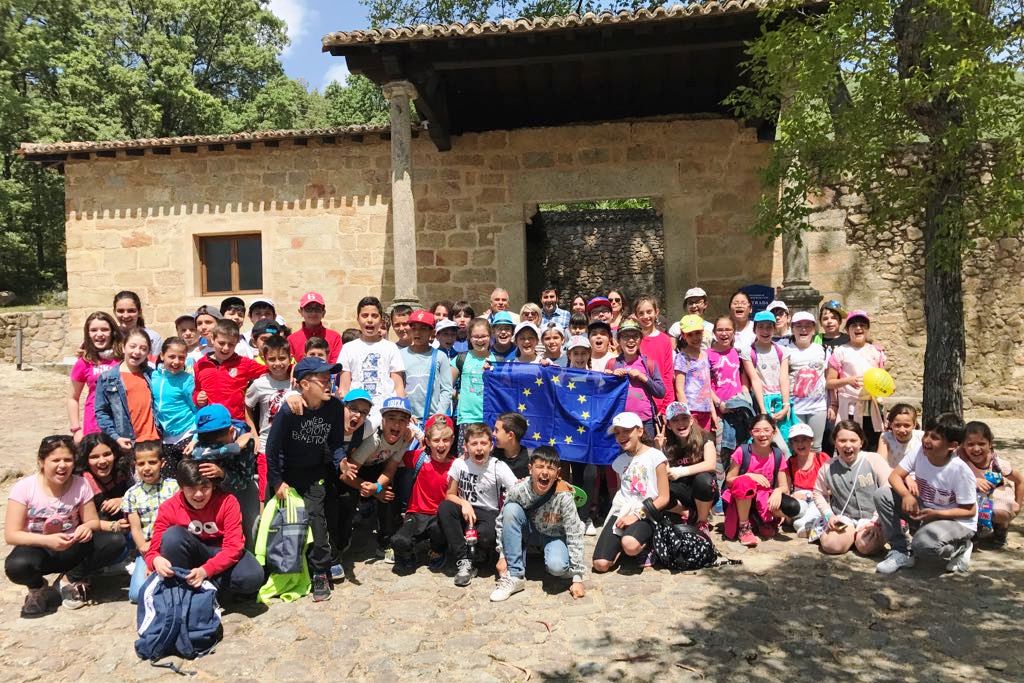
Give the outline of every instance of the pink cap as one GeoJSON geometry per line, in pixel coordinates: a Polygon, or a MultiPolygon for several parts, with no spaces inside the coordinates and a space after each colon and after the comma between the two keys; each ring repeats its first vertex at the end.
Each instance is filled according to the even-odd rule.
{"type": "Polygon", "coordinates": [[[325,306],[325,301],[322,295],[316,292],[310,291],[302,296],[299,303],[299,308],[303,308],[312,303],[316,303],[325,306]]]}
{"type": "Polygon", "coordinates": [[[408,320],[409,324],[420,324],[428,326],[432,329],[434,328],[436,323],[435,316],[429,311],[422,309],[416,309],[411,314],[408,320]]]}
{"type": "Polygon", "coordinates": [[[860,309],[856,309],[849,312],[845,322],[845,326],[848,327],[851,321],[855,319],[862,319],[870,325],[870,319],[867,312],[860,309]]]}

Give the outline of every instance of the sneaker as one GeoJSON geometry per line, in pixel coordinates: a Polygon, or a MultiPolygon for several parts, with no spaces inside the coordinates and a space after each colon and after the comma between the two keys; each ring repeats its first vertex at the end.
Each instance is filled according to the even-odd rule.
{"type": "Polygon", "coordinates": [[[956,550],[946,565],[947,572],[964,573],[968,571],[973,548],[973,544],[969,539],[965,544],[956,550]]]}
{"type": "Polygon", "coordinates": [[[885,559],[876,565],[876,572],[884,574],[892,574],[904,567],[913,567],[915,563],[915,558],[907,552],[893,549],[889,551],[885,559]]]}
{"type": "Polygon", "coordinates": [[[655,561],[655,555],[653,550],[648,550],[644,556],[641,565],[642,569],[653,568],[655,561]]]}
{"type": "Polygon", "coordinates": [[[345,574],[343,566],[339,563],[331,566],[330,571],[330,577],[332,581],[337,581],[339,582],[345,580],[345,574]]]}
{"type": "Polygon", "coordinates": [[[712,529],[710,524],[707,520],[703,520],[698,522],[696,526],[697,531],[710,539],[712,529]]]}
{"type": "Polygon", "coordinates": [[[443,552],[438,552],[430,550],[428,554],[428,569],[432,571],[439,571],[443,569],[446,563],[446,554],[443,552]]]}
{"type": "Polygon", "coordinates": [[[417,568],[415,557],[408,557],[396,556],[392,570],[394,574],[401,575],[408,575],[414,573],[417,568]]]}
{"type": "Polygon", "coordinates": [[[723,515],[724,511],[723,504],[720,496],[716,501],[713,507],[713,512],[717,515],[723,515]]]}
{"type": "Polygon", "coordinates": [[[747,547],[756,547],[758,544],[758,540],[752,531],[751,524],[749,523],[740,524],[738,534],[738,541],[743,545],[747,547]]]}
{"type": "Polygon", "coordinates": [[[507,574],[500,577],[494,590],[490,596],[490,601],[495,602],[505,601],[514,594],[524,590],[525,586],[525,578],[519,577],[515,577],[507,574]]]}
{"type": "Polygon", "coordinates": [[[383,550],[383,561],[388,564],[395,564],[396,562],[394,548],[388,547],[383,550]]]}
{"type": "Polygon", "coordinates": [[[85,581],[61,584],[60,590],[61,604],[66,609],[73,610],[78,609],[85,605],[87,601],[88,584],[85,581]]]}
{"type": "Polygon", "coordinates": [[[313,574],[312,581],[312,590],[314,602],[319,602],[331,599],[331,585],[327,573],[321,572],[313,574]]]}
{"type": "Polygon", "coordinates": [[[461,587],[468,586],[478,572],[469,559],[460,559],[457,563],[457,572],[454,581],[454,585],[461,587]]]}
{"type": "Polygon", "coordinates": [[[592,537],[597,536],[597,530],[592,521],[588,520],[585,527],[584,535],[592,537]]]}
{"type": "Polygon", "coordinates": [[[997,547],[1003,547],[1007,544],[1008,527],[1004,527],[996,526],[993,531],[993,534],[991,540],[992,544],[997,547]]]}
{"type": "Polygon", "coordinates": [[[49,610],[46,594],[48,588],[46,586],[36,589],[29,589],[20,613],[22,618],[32,618],[45,615],[49,610]]]}

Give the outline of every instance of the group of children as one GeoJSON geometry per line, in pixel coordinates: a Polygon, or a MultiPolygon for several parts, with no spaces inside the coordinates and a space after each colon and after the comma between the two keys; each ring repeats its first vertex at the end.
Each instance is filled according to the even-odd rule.
{"type": "Polygon", "coordinates": [[[885,366],[885,354],[870,339],[869,314],[826,301],[816,317],[776,301],[757,314],[743,291],[731,296],[728,314],[706,322],[707,294],[698,287],[685,292],[686,316],[668,327],[655,297],[642,295],[629,305],[619,289],[560,309],[557,289],[548,286],[517,318],[507,310],[508,296],[492,295],[490,312],[478,317],[468,302],[438,302],[428,310],[396,306],[386,313],[378,298],[366,297],[356,305],[357,328],[337,332],[324,326],[325,301],[313,291],[299,298],[300,328],[290,332],[271,301],[230,298],[177,318],[175,335],[164,339],[146,327],[137,295],[122,291],[114,297],[114,315],[97,311],[86,318],[82,350],[71,372],[68,411],[71,435],[42,439],[37,472],[17,482],[10,494],[5,526],[7,576],[29,590],[21,613],[28,618],[86,603],[91,574],[130,562],[129,598],[134,602],[147,575],[185,568],[192,586],[210,579],[230,595],[254,596],[267,579],[253,552],[262,507],[272,496],[301,495],[313,537],[306,554],[314,601],[326,600],[345,575],[344,561],[359,517],[374,525],[378,556],[400,574],[416,571],[420,557],[435,572],[451,568],[456,586],[467,586],[482,568],[497,573],[491,600],[505,600],[525,587],[526,548],[540,546],[548,574],[564,579],[573,598],[584,597],[584,537],[597,536],[590,566],[597,573],[613,570],[626,556],[653,565],[652,540],[664,513],[710,537],[713,515],[724,515],[724,537],[752,547],[788,526],[829,554],[889,552],[877,570],[888,574],[930,555],[943,559],[950,571],[966,571],[977,538],[1001,545],[1024,497],[1021,474],[995,455],[987,425],[941,414],[919,430],[916,409],[899,403],[884,416],[877,400],[862,390],[864,372],[885,366]],[[503,413],[492,426],[484,423],[485,373],[507,362],[534,363],[612,374],[629,381],[625,404],[608,429],[622,453],[609,467],[563,462],[554,447],[524,448],[527,420],[517,413],[503,413]],[[587,501],[577,508],[576,488],[585,489],[587,501]]]}

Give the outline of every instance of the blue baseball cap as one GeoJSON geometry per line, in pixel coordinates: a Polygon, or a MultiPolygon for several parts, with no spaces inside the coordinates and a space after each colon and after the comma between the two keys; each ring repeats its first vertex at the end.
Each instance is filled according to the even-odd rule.
{"type": "Polygon", "coordinates": [[[215,432],[225,429],[232,426],[232,420],[229,412],[226,407],[220,404],[210,404],[199,409],[196,415],[196,431],[200,434],[215,432]]]}
{"type": "Polygon", "coordinates": [[[372,397],[366,390],[359,388],[352,389],[344,395],[343,400],[344,403],[351,403],[358,400],[362,400],[372,404],[372,397]]]}
{"type": "Polygon", "coordinates": [[[341,365],[336,363],[332,364],[318,357],[306,357],[297,363],[293,371],[293,376],[296,381],[303,379],[306,375],[324,373],[335,374],[341,371],[341,365]]]}
{"type": "Polygon", "coordinates": [[[516,324],[511,315],[506,311],[499,311],[492,316],[491,323],[492,326],[503,325],[515,326],[516,324]]]}
{"type": "Polygon", "coordinates": [[[777,323],[775,315],[769,311],[762,311],[755,314],[753,321],[755,324],[761,322],[771,322],[773,325],[777,323]]]}
{"type": "Polygon", "coordinates": [[[402,412],[410,416],[412,415],[410,405],[406,398],[396,396],[388,398],[384,401],[380,411],[382,415],[388,412],[402,412]]]}

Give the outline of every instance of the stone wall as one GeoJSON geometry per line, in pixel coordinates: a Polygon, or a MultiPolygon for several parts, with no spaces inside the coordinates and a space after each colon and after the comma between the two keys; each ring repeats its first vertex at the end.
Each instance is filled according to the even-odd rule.
{"type": "MultiPolygon", "coordinates": [[[[165,335],[181,311],[222,297],[201,295],[197,236],[260,231],[263,238],[264,294],[276,300],[280,313],[294,323],[298,298],[308,289],[319,289],[327,299],[327,324],[348,327],[358,298],[372,293],[387,301],[394,294],[390,197],[390,149],[387,141],[370,135],[359,142],[339,138],[337,144],[281,142],[277,148],[253,144],[250,150],[172,152],[66,162],[67,256],[71,323],[78,326],[93,309],[108,310],[113,291],[132,288],[143,298],[146,322],[165,335]]],[[[747,232],[760,194],[758,171],[769,150],[752,129],[730,119],[632,122],[468,134],[453,138],[453,150],[439,153],[425,135],[413,140],[413,187],[416,199],[419,295],[422,300],[466,298],[483,308],[496,282],[509,289],[514,308],[526,301],[525,224],[538,204],[649,196],[663,218],[665,241],[665,284],[669,316],[682,314],[682,293],[699,280],[712,296],[723,300],[737,285],[772,280],[773,254],[747,232]]]]}
{"type": "Polygon", "coordinates": [[[542,287],[549,283],[558,287],[563,296],[563,306],[568,307],[570,299],[576,292],[588,297],[617,287],[631,297],[644,293],[652,293],[664,301],[664,236],[661,220],[654,209],[594,209],[571,211],[542,211],[537,214],[527,231],[528,253],[528,292],[537,301],[542,287]]]}
{"type": "Polygon", "coordinates": [[[23,339],[22,344],[23,362],[27,364],[60,363],[68,353],[68,339],[69,313],[67,309],[51,310],[37,310],[5,313],[0,308],[0,363],[16,363],[16,332],[21,327],[23,339]]]}
{"type": "MultiPolygon", "coordinates": [[[[891,373],[897,381],[897,394],[905,396],[920,396],[925,343],[923,297],[924,256],[922,234],[915,226],[899,226],[882,233],[865,230],[864,199],[839,187],[813,200],[817,211],[811,219],[817,230],[805,236],[810,256],[810,273],[813,285],[827,298],[841,299],[849,308],[863,308],[873,315],[872,337],[885,349],[891,373]]],[[[964,277],[967,348],[965,388],[968,403],[1003,409],[1019,406],[1024,383],[1024,263],[1019,259],[1020,239],[1008,238],[995,242],[979,241],[976,252],[965,259],[964,277]]]]}

